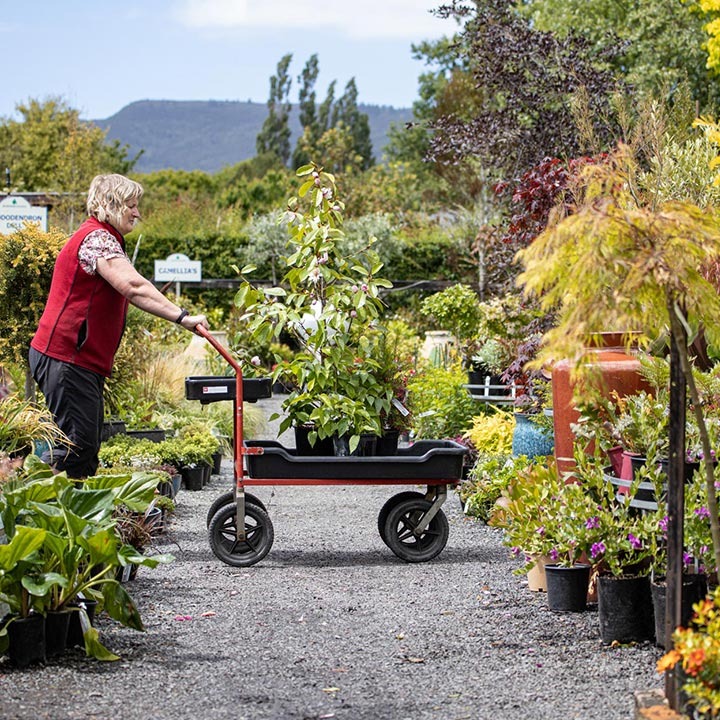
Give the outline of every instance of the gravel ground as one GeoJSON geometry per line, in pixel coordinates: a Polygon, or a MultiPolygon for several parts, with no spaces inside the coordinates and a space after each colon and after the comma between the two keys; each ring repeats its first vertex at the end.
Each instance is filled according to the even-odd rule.
{"type": "MultiPolygon", "coordinates": [[[[464,516],[454,493],[444,507],[450,523],[450,539],[441,556],[426,564],[405,564],[385,547],[376,530],[377,512],[389,496],[407,487],[288,487],[251,489],[266,503],[275,529],[275,543],[265,560],[250,568],[233,568],[218,562],[208,546],[204,515],[213,499],[232,485],[230,463],[202,492],[181,491],[170,529],[155,549],[175,554],[176,562],[151,570],[143,567],[127,586],[140,608],[147,632],[137,634],[102,616],[97,621],[104,643],[122,658],[113,664],[89,660],[77,649],[45,664],[21,672],[0,661],[0,715],[1,719],[200,720],[295,720],[333,718],[340,720],[580,719],[616,720],[634,717],[633,692],[663,686],[653,667],[661,652],[649,643],[614,649],[601,645],[596,607],[578,615],[549,613],[545,595],[528,591],[526,580],[511,573],[518,566],[502,545],[499,532],[464,516]]],[[[273,410],[275,399],[262,406],[273,410]]]]}

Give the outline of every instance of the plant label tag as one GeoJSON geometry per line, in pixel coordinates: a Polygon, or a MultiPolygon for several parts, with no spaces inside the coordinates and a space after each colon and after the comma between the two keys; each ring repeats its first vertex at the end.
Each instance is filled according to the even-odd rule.
{"type": "Polygon", "coordinates": [[[410,412],[397,398],[393,398],[391,403],[404,417],[409,416],[410,412]]]}

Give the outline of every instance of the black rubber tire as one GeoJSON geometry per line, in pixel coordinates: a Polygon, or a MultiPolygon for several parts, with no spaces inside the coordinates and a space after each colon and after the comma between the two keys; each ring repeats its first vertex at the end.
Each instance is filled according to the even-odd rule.
{"type": "Polygon", "coordinates": [[[377,525],[380,537],[387,546],[387,540],[385,534],[385,529],[387,518],[391,510],[400,502],[404,500],[413,498],[420,499],[424,499],[424,494],[416,491],[403,491],[392,496],[385,502],[378,514],[377,525]]]}
{"type": "Polygon", "coordinates": [[[424,499],[411,498],[400,502],[393,507],[388,515],[385,525],[385,532],[386,544],[395,555],[406,562],[424,562],[433,559],[445,548],[449,535],[449,524],[447,518],[442,510],[438,510],[426,529],[418,537],[413,532],[423,514],[431,507],[432,503],[424,499]]]}
{"type": "MultiPolygon", "coordinates": [[[[210,506],[207,513],[206,526],[209,527],[212,518],[219,508],[231,502],[234,502],[234,492],[231,490],[217,497],[210,506]]],[[[257,497],[251,493],[245,492],[245,502],[253,504],[267,511],[267,509],[263,502],[257,497]]]]}
{"type": "Polygon", "coordinates": [[[264,558],[272,546],[274,538],[274,528],[267,512],[263,509],[250,503],[245,504],[245,520],[246,540],[239,542],[236,538],[236,505],[234,501],[220,508],[215,514],[210,523],[208,531],[210,547],[215,555],[226,564],[237,567],[248,567],[255,564],[264,558]]]}

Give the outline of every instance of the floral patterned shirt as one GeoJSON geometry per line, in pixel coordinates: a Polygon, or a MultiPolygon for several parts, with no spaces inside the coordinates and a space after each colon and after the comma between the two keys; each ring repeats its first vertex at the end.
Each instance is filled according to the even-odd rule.
{"type": "Polygon", "coordinates": [[[98,259],[103,258],[108,259],[116,257],[122,257],[129,259],[118,240],[112,234],[105,230],[101,229],[92,232],[83,240],[78,251],[78,257],[81,268],[90,275],[95,275],[97,270],[96,267],[98,259]]]}

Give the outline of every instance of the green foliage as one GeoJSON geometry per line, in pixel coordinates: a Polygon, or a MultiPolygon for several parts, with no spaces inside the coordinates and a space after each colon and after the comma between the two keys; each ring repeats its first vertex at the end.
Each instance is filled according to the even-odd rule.
{"type": "Polygon", "coordinates": [[[475,402],[463,385],[467,383],[467,376],[464,370],[458,366],[447,368],[425,366],[418,370],[417,374],[408,382],[408,402],[413,415],[413,428],[415,436],[419,439],[438,439],[458,437],[466,433],[470,428],[477,410],[475,402]]]}
{"type": "MultiPolygon", "coordinates": [[[[712,78],[713,56],[712,38],[708,44],[702,28],[707,19],[697,11],[697,3],[658,3],[651,0],[641,0],[631,3],[619,3],[611,0],[524,0],[517,6],[529,16],[538,28],[562,36],[572,33],[588,38],[597,47],[606,46],[609,37],[616,37],[624,43],[623,50],[613,63],[614,68],[625,76],[629,84],[642,94],[657,92],[662,87],[676,87],[686,79],[691,83],[693,97],[703,108],[717,99],[717,91],[712,78]]],[[[701,0],[700,5],[705,10],[715,0],[701,0]]]]}
{"type": "Polygon", "coordinates": [[[33,452],[34,442],[46,443],[51,446],[69,442],[62,432],[55,423],[48,409],[38,407],[29,401],[23,401],[16,393],[0,400],[0,456],[4,455],[25,454],[33,452]]]}
{"type": "Polygon", "coordinates": [[[55,222],[83,214],[83,201],[74,193],[85,193],[94,176],[102,172],[127,172],[136,162],[127,158],[127,146],[120,147],[118,143],[105,145],[105,132],[93,125],[81,121],[77,110],[72,108],[60,97],[51,97],[43,101],[31,99],[16,106],[16,111],[22,116],[20,120],[7,119],[0,121],[0,164],[10,169],[13,184],[16,189],[27,191],[48,191],[70,193],[61,198],[53,209],[55,222]]]}
{"type": "Polygon", "coordinates": [[[52,229],[47,233],[42,232],[34,225],[26,224],[22,229],[10,235],[0,235],[0,324],[3,329],[0,339],[0,364],[7,362],[16,363],[27,369],[27,355],[31,339],[36,330],[48,296],[55,260],[67,238],[60,230],[52,229]]]}
{"type": "Polygon", "coordinates": [[[338,198],[334,177],[313,164],[297,170],[302,181],[298,198],[291,198],[285,218],[290,230],[290,244],[282,286],[261,290],[244,281],[236,297],[236,305],[243,310],[252,337],[260,343],[280,339],[284,332],[293,337],[300,349],[291,360],[278,362],[273,378],[292,379],[296,388],[282,403],[285,414],[280,429],[284,430],[293,424],[314,423],[321,438],[348,433],[351,437],[351,447],[358,445],[360,432],[381,433],[380,414],[389,410],[392,390],[378,382],[366,330],[379,318],[381,305],[379,290],[391,284],[377,275],[382,268],[376,254],[368,248],[360,257],[347,258],[340,253],[338,243],[344,235],[342,229],[344,205],[338,198]]]}
{"type": "Polygon", "coordinates": [[[425,299],[422,304],[421,308],[424,314],[432,316],[440,329],[451,331],[460,343],[464,343],[477,333],[481,320],[479,300],[475,292],[465,285],[456,284],[425,299]]]}
{"type": "Polygon", "coordinates": [[[524,456],[514,457],[507,453],[489,450],[485,452],[481,452],[467,479],[460,485],[459,494],[464,504],[465,514],[478,518],[486,522],[490,521],[495,511],[495,505],[502,495],[507,493],[511,485],[528,466],[530,461],[524,456]]]}

